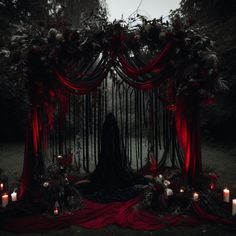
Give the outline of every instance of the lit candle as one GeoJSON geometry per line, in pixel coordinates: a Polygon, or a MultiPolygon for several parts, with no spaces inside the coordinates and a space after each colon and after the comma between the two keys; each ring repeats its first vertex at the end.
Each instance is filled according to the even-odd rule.
{"type": "Polygon", "coordinates": [[[0,183],[0,189],[2,192],[4,188],[4,184],[2,183],[0,183]]]}
{"type": "Polygon", "coordinates": [[[182,187],[180,190],[180,193],[184,193],[184,189],[182,187]]]}
{"type": "Polygon", "coordinates": [[[58,215],[59,213],[59,211],[57,207],[55,207],[54,210],[54,215],[58,215]]]}
{"type": "Polygon", "coordinates": [[[213,190],[215,189],[215,187],[213,183],[210,184],[210,189],[213,190]]]}
{"type": "Polygon", "coordinates": [[[18,193],[14,192],[11,194],[11,198],[12,202],[18,201],[17,200],[17,194],[18,193]]]}
{"type": "Polygon", "coordinates": [[[230,193],[229,189],[225,188],[223,191],[223,198],[224,202],[225,202],[229,203],[230,201],[230,193]]]}
{"type": "Polygon", "coordinates": [[[8,198],[8,194],[6,193],[2,195],[2,207],[6,207],[8,203],[9,199],[8,198]]]}
{"type": "Polygon", "coordinates": [[[236,214],[236,199],[233,199],[232,202],[232,215],[235,216],[236,214]]]}
{"type": "Polygon", "coordinates": [[[194,201],[198,201],[199,199],[199,194],[195,192],[194,194],[193,192],[193,199],[194,201]]]}

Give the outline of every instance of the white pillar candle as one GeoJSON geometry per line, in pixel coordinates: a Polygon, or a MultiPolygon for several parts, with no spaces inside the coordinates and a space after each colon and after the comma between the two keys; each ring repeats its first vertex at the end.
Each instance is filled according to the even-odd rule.
{"type": "Polygon", "coordinates": [[[223,191],[223,198],[224,202],[225,202],[229,203],[230,201],[230,193],[229,189],[225,188],[223,191]]]}
{"type": "Polygon", "coordinates": [[[11,201],[13,202],[17,201],[17,193],[15,192],[14,191],[11,195],[11,201]]]}
{"type": "Polygon", "coordinates": [[[232,215],[235,216],[236,214],[236,199],[233,199],[232,202],[232,215]]]}
{"type": "Polygon", "coordinates": [[[2,195],[2,207],[6,207],[8,203],[9,199],[8,198],[8,194],[6,193],[2,195]]]}
{"type": "Polygon", "coordinates": [[[193,192],[193,199],[194,201],[198,201],[199,199],[199,194],[195,192],[194,194],[193,192]]]}

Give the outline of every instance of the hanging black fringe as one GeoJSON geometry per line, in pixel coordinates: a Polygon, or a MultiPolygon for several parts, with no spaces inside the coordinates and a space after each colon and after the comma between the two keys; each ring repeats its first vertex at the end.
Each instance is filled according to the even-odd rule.
{"type": "Polygon", "coordinates": [[[73,152],[74,162],[79,166],[82,162],[82,167],[87,174],[94,169],[98,162],[101,149],[101,136],[102,126],[106,116],[109,112],[113,112],[117,120],[120,130],[120,141],[122,148],[122,152],[126,157],[127,162],[125,166],[138,169],[144,166],[144,160],[149,153],[153,153],[160,168],[168,165],[174,167],[183,167],[183,153],[178,143],[176,136],[174,117],[172,113],[167,108],[167,104],[161,101],[159,95],[159,89],[153,89],[149,91],[142,91],[131,87],[121,81],[115,72],[110,74],[111,80],[104,80],[100,87],[95,91],[90,94],[82,95],[78,97],[74,95],[69,97],[69,103],[68,112],[65,119],[61,117],[62,107],[57,106],[55,121],[55,130],[50,133],[49,139],[50,150],[49,155],[52,156],[52,161],[55,162],[55,156],[67,154],[68,151],[73,152]]]}
{"type": "MultiPolygon", "coordinates": [[[[132,160],[133,154],[133,130],[135,129],[132,129],[133,125],[133,117],[134,109],[132,109],[133,105],[134,89],[131,89],[131,91],[129,97],[130,104],[129,105],[129,125],[130,123],[129,128],[129,146],[130,152],[129,163],[130,169],[132,166],[132,162],[133,158],[132,160]]],[[[137,166],[136,168],[138,169],[137,166]]]]}
{"type": "Polygon", "coordinates": [[[142,118],[142,93],[144,92],[140,91],[139,92],[139,101],[138,99],[139,103],[139,135],[140,133],[139,138],[140,152],[139,150],[140,156],[140,164],[141,168],[143,167],[143,163],[142,158],[143,160],[142,147],[143,143],[142,142],[142,138],[143,132],[142,127],[143,129],[142,118]]]}
{"type": "Polygon", "coordinates": [[[89,95],[86,95],[85,98],[85,107],[86,105],[85,110],[85,144],[86,152],[85,156],[86,158],[86,162],[85,169],[86,173],[89,173],[89,95]]]}
{"type": "Polygon", "coordinates": [[[96,104],[97,106],[96,100],[97,102],[97,97],[92,98],[94,99],[93,102],[93,141],[94,147],[93,145],[94,157],[94,163],[96,167],[97,164],[97,112],[96,114],[97,109],[95,108],[97,108],[96,104]]]}

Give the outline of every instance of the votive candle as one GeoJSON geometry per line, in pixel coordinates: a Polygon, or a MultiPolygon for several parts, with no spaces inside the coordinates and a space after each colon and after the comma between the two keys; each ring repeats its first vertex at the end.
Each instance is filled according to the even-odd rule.
{"type": "Polygon", "coordinates": [[[232,202],[232,215],[235,216],[236,214],[236,199],[233,199],[232,202]]]}
{"type": "Polygon", "coordinates": [[[57,207],[55,207],[54,210],[54,215],[58,215],[59,213],[59,211],[57,207]]]}
{"type": "Polygon", "coordinates": [[[225,202],[229,203],[230,201],[230,190],[226,188],[223,190],[223,198],[224,202],[225,202]]]}
{"type": "Polygon", "coordinates": [[[6,207],[9,201],[9,198],[7,193],[6,193],[2,195],[2,207],[6,207]]]}
{"type": "Polygon", "coordinates": [[[17,194],[18,193],[14,192],[11,194],[11,198],[12,202],[18,201],[17,200],[17,194]]]}
{"type": "Polygon", "coordinates": [[[194,201],[198,201],[199,199],[199,194],[195,192],[193,194],[193,199],[194,201]]]}
{"type": "Polygon", "coordinates": [[[215,186],[212,182],[210,185],[210,189],[213,190],[215,189],[215,186]]]}

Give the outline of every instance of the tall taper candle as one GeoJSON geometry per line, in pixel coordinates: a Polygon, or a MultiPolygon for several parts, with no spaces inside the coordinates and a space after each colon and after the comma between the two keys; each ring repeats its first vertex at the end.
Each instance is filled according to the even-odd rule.
{"type": "Polygon", "coordinates": [[[230,193],[229,189],[225,188],[223,191],[223,198],[224,202],[225,202],[229,203],[230,201],[230,193]]]}
{"type": "Polygon", "coordinates": [[[235,216],[236,214],[236,199],[233,199],[232,202],[232,215],[235,216]]]}

